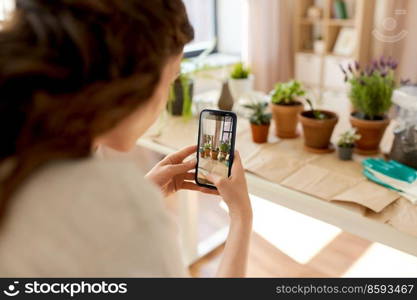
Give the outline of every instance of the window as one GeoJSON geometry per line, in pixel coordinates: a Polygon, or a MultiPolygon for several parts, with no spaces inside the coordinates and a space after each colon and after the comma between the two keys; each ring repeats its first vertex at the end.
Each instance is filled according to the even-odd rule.
{"type": "Polygon", "coordinates": [[[197,55],[206,49],[212,47],[213,43],[216,39],[217,33],[217,15],[216,10],[217,4],[217,0],[183,0],[184,4],[185,4],[190,21],[194,28],[195,33],[195,37],[193,41],[185,47],[185,56],[189,57],[197,55]]]}
{"type": "Polygon", "coordinates": [[[1,0],[0,3],[0,23],[6,19],[11,11],[14,9],[14,0],[1,0]]]}

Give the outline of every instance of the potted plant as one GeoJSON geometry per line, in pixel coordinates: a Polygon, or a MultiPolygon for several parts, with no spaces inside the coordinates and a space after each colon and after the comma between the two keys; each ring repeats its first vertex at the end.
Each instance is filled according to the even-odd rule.
{"type": "Polygon", "coordinates": [[[350,64],[346,70],[341,68],[345,76],[345,82],[350,83],[350,89],[349,96],[354,110],[351,115],[350,120],[352,127],[356,127],[361,137],[356,144],[356,151],[361,154],[375,154],[379,152],[379,145],[387,127],[390,122],[387,113],[392,105],[392,95],[395,88],[395,82],[394,73],[398,65],[397,62],[390,58],[386,59],[382,57],[379,61],[375,60],[363,70],[357,61],[353,66],[350,64]]]}
{"type": "Polygon", "coordinates": [[[254,77],[251,73],[250,68],[246,67],[242,62],[238,62],[240,63],[235,64],[230,74],[230,77],[228,81],[230,91],[235,102],[236,102],[242,97],[250,93],[253,89],[254,77]]]}
{"type": "Polygon", "coordinates": [[[315,110],[310,100],[306,99],[311,109],[300,113],[300,120],[302,124],[303,128],[305,143],[305,147],[307,151],[320,154],[321,153],[326,153],[333,152],[335,148],[331,147],[330,141],[334,128],[338,121],[338,117],[336,113],[330,111],[322,110],[315,110]]]}
{"type": "Polygon", "coordinates": [[[266,109],[268,104],[264,102],[256,102],[256,103],[244,105],[244,106],[252,111],[250,118],[251,129],[252,133],[252,138],[255,143],[265,143],[267,142],[270,125],[270,121],[272,116],[270,113],[266,113],[266,109]]]}
{"type": "Polygon", "coordinates": [[[211,150],[211,157],[213,160],[217,160],[218,159],[219,149],[220,148],[216,148],[214,146],[211,150]]]}
{"type": "Polygon", "coordinates": [[[167,109],[170,114],[176,116],[182,116],[186,119],[192,118],[192,104],[194,85],[194,78],[198,72],[202,71],[207,68],[204,63],[204,59],[208,56],[215,47],[216,43],[214,41],[208,48],[195,58],[191,59],[183,59],[181,63],[181,69],[179,77],[177,78],[171,86],[167,105],[167,109]]]}
{"type": "Polygon", "coordinates": [[[317,36],[314,42],[313,47],[315,53],[320,54],[324,54],[325,50],[325,43],[321,35],[317,36]]]}
{"type": "Polygon", "coordinates": [[[199,149],[200,154],[201,158],[205,158],[205,151],[204,146],[201,146],[199,149]]]}
{"type": "Polygon", "coordinates": [[[167,108],[168,112],[174,116],[179,116],[190,117],[192,114],[192,104],[193,92],[194,84],[192,78],[186,73],[181,73],[171,86],[169,95],[169,99],[167,104],[167,108]]]}
{"type": "Polygon", "coordinates": [[[219,159],[220,161],[224,161],[230,150],[230,146],[229,141],[225,141],[220,144],[220,152],[219,159]]]}
{"type": "Polygon", "coordinates": [[[273,118],[275,121],[276,135],[281,138],[296,138],[298,135],[296,130],[298,122],[298,114],[303,111],[304,105],[300,102],[298,97],[305,95],[305,92],[300,82],[293,80],[288,82],[276,84],[275,89],[271,93],[271,101],[272,103],[271,107],[273,118]]]}
{"type": "Polygon", "coordinates": [[[204,156],[208,158],[210,157],[211,148],[211,144],[209,143],[205,143],[204,146],[204,156]]]}
{"type": "Polygon", "coordinates": [[[340,159],[346,161],[351,160],[356,141],[360,139],[361,136],[358,134],[356,128],[352,128],[347,131],[341,134],[339,137],[338,144],[337,142],[338,148],[338,154],[340,159]]]}

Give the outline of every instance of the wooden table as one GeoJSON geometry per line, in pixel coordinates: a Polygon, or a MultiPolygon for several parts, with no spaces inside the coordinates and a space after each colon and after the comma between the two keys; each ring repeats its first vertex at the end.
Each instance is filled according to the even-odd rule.
{"type": "MultiPolygon", "coordinates": [[[[279,184],[269,181],[247,172],[247,178],[250,194],[288,208],[338,227],[342,230],[359,236],[372,241],[381,243],[408,253],[417,256],[417,237],[400,231],[389,225],[356,213],[346,207],[330,202],[310,196],[304,193],[287,188],[279,184]]],[[[180,206],[181,210],[180,215],[180,227],[182,231],[185,257],[186,262],[191,263],[202,256],[206,254],[226,240],[227,228],[224,228],[205,241],[198,243],[197,236],[197,201],[192,200],[197,196],[192,192],[183,191],[180,206]]],[[[165,146],[157,142],[153,139],[146,136],[138,140],[137,144],[159,153],[167,155],[178,150],[172,147],[165,146]]]]}

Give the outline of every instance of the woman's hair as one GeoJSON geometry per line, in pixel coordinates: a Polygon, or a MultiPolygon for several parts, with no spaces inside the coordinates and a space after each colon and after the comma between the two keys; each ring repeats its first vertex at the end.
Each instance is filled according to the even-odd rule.
{"type": "Polygon", "coordinates": [[[151,97],[160,79],[164,66],[169,58],[182,52],[184,45],[193,39],[193,33],[182,0],[16,0],[16,9],[13,16],[0,33],[0,165],[10,165],[9,170],[0,179],[0,215],[7,208],[8,200],[25,179],[41,166],[53,160],[90,157],[94,138],[112,128],[131,113],[142,103],[151,97]]]}

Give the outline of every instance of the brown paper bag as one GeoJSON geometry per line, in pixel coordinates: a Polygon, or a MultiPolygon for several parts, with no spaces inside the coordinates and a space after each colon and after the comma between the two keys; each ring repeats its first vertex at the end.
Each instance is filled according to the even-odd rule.
{"type": "Polygon", "coordinates": [[[274,144],[268,144],[261,147],[245,160],[245,168],[249,171],[272,182],[279,183],[295,172],[309,162],[317,158],[317,155],[308,153],[304,151],[300,140],[287,140],[285,141],[281,141],[274,144]]]}
{"type": "Polygon", "coordinates": [[[388,221],[388,224],[390,224],[397,229],[403,232],[409,233],[414,236],[417,236],[417,205],[412,204],[411,202],[403,198],[401,198],[393,204],[393,208],[392,215],[388,221]]]}
{"type": "Polygon", "coordinates": [[[344,201],[357,203],[362,205],[376,212],[381,212],[383,209],[396,200],[397,200],[401,197],[397,193],[386,188],[378,186],[374,183],[367,181],[363,181],[358,184],[342,193],[334,197],[332,200],[339,201],[344,201]]]}
{"type": "Polygon", "coordinates": [[[282,182],[282,185],[326,200],[332,200],[337,195],[353,186],[363,179],[362,178],[347,176],[341,174],[312,164],[308,164],[301,168],[282,182]]]}

